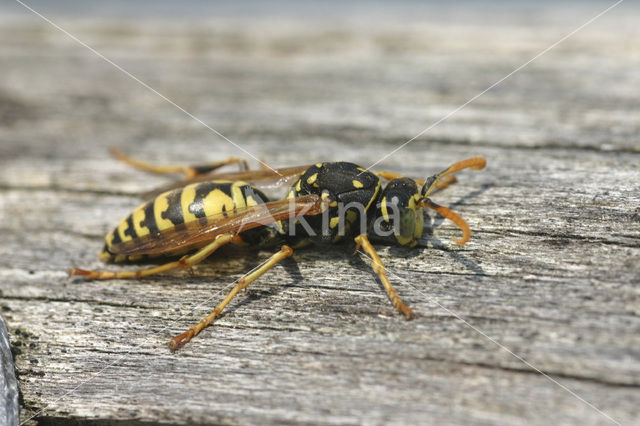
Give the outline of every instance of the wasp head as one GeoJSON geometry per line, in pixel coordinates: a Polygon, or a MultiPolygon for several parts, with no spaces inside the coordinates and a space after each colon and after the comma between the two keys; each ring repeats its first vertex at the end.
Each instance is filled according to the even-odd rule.
{"type": "Polygon", "coordinates": [[[384,189],[377,205],[375,218],[369,225],[368,233],[371,240],[388,244],[397,244],[412,247],[417,244],[417,239],[422,236],[424,225],[424,211],[420,202],[422,198],[421,192],[414,180],[404,177],[391,180],[384,189]]]}

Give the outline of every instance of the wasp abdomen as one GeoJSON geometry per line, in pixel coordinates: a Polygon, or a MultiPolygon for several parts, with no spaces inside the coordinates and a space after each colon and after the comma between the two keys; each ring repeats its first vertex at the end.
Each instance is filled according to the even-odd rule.
{"type": "Polygon", "coordinates": [[[132,242],[149,234],[174,228],[186,228],[194,222],[207,222],[207,217],[232,215],[236,209],[265,203],[269,200],[261,191],[242,181],[209,181],[190,185],[160,194],[154,199],[141,205],[119,223],[117,227],[106,235],[105,244],[98,256],[104,261],[117,262],[134,262],[143,260],[145,256],[128,256],[113,254],[112,246],[124,242],[132,242]]]}

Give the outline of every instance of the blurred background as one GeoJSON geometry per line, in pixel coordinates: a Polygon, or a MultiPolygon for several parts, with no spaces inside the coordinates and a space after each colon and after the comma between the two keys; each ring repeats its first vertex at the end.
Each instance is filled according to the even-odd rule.
{"type": "Polygon", "coordinates": [[[12,342],[22,395],[22,420],[37,414],[39,423],[91,422],[248,423],[371,424],[585,424],[638,423],[640,373],[638,288],[640,245],[640,4],[636,1],[309,1],[21,1],[0,0],[0,301],[12,342]],[[469,156],[487,157],[487,170],[461,173],[460,183],[438,194],[437,201],[454,209],[469,221],[474,237],[462,248],[449,241],[459,230],[434,215],[418,248],[378,247],[403,299],[419,314],[412,323],[399,320],[366,264],[338,250],[301,250],[238,298],[228,314],[177,354],[166,352],[166,340],[207,314],[217,292],[269,254],[214,258],[196,268],[196,274],[174,273],[153,280],[100,282],[69,281],[64,271],[70,266],[102,268],[96,257],[106,232],[141,202],[138,194],[168,182],[168,177],[147,175],[114,161],[107,152],[111,145],[150,162],[190,164],[243,156],[255,167],[258,158],[275,167],[343,160],[421,178],[469,156]],[[496,344],[496,340],[532,363],[538,372],[496,344]],[[549,376],[576,392],[584,402],[552,381],[549,376]]]}
{"type": "MultiPolygon", "coordinates": [[[[368,164],[378,160],[379,154],[368,155],[368,149],[389,150],[419,133],[561,39],[613,3],[600,1],[522,2],[501,1],[303,2],[286,1],[266,2],[142,2],[28,1],[28,5],[247,150],[278,165],[341,158],[368,164]],[[287,148],[302,145],[312,149],[287,154],[287,148]]],[[[103,156],[108,145],[135,146],[142,155],[164,157],[164,152],[154,152],[159,139],[174,141],[161,149],[174,159],[245,154],[16,2],[4,0],[0,3],[1,39],[0,111],[4,132],[0,148],[5,159],[27,149],[33,155],[48,155],[70,143],[76,156],[103,156]]],[[[424,134],[416,152],[425,152],[426,141],[447,141],[497,145],[545,146],[551,144],[567,144],[611,149],[637,147],[640,75],[638,3],[625,1],[424,134]]],[[[388,166],[403,164],[401,152],[387,160],[388,166]]]]}

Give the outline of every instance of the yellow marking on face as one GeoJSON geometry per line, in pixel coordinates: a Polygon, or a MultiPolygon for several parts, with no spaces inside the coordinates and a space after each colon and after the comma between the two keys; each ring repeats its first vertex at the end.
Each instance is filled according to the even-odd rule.
{"type": "Polygon", "coordinates": [[[137,236],[141,237],[150,233],[150,230],[145,226],[140,225],[145,219],[145,214],[144,210],[146,203],[136,209],[132,214],[132,220],[135,232],[136,232],[137,236]]]}
{"type": "Polygon", "coordinates": [[[363,188],[364,185],[362,184],[363,183],[357,180],[353,180],[352,183],[355,188],[363,188]]]}
{"type": "Polygon", "coordinates": [[[417,209],[416,208],[416,206],[420,198],[420,194],[416,193],[409,199],[408,208],[410,208],[413,210],[417,209]]]}
{"type": "MultiPolygon", "coordinates": [[[[400,229],[394,229],[393,232],[396,238],[396,240],[400,245],[405,246],[410,243],[413,239],[413,235],[404,236],[400,233],[404,231],[401,226],[400,229]]],[[[411,213],[407,213],[408,216],[411,213]]],[[[412,215],[412,217],[416,217],[414,216],[412,215]]]]}
{"type": "Polygon", "coordinates": [[[182,191],[181,198],[180,200],[183,218],[185,224],[199,220],[194,214],[189,211],[189,206],[194,202],[196,195],[196,188],[198,184],[192,184],[184,187],[182,191]]]}
{"type": "Polygon", "coordinates": [[[386,221],[384,222],[389,222],[389,217],[387,207],[386,197],[384,197],[381,202],[381,210],[383,218],[386,221]]]}
{"type": "Polygon", "coordinates": [[[167,196],[168,193],[164,193],[159,196],[155,199],[153,208],[154,212],[154,216],[158,229],[161,230],[168,229],[174,227],[173,223],[169,220],[162,217],[162,213],[166,212],[168,210],[169,204],[167,196]]]}
{"type": "Polygon", "coordinates": [[[399,234],[395,234],[396,239],[399,244],[404,246],[405,245],[409,244],[412,240],[412,237],[404,237],[399,234]]]}
{"type": "Polygon", "coordinates": [[[418,208],[416,211],[416,220],[414,230],[414,238],[417,239],[421,237],[423,233],[424,229],[424,219],[423,208],[418,208]]]}
{"type": "Polygon", "coordinates": [[[307,183],[310,185],[314,184],[318,176],[318,173],[316,173],[314,174],[308,178],[307,179],[307,183]]]}
{"type": "Polygon", "coordinates": [[[128,228],[128,224],[126,218],[119,223],[117,230],[121,240],[123,242],[132,240],[132,237],[129,235],[125,235],[125,232],[128,228]]]}
{"type": "Polygon", "coordinates": [[[339,223],[340,218],[338,217],[334,217],[330,219],[330,223],[329,224],[330,228],[335,228],[339,223]]]}

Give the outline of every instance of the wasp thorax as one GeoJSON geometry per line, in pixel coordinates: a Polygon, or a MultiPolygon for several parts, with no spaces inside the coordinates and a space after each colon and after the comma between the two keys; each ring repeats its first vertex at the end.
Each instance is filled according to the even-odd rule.
{"type": "Polygon", "coordinates": [[[294,229],[297,236],[307,236],[319,243],[332,243],[340,241],[344,236],[366,232],[367,213],[378,197],[380,190],[380,181],[377,176],[363,168],[354,164],[345,162],[336,162],[332,163],[317,163],[304,172],[301,176],[292,186],[288,195],[289,198],[313,194],[318,195],[324,200],[329,201],[328,208],[320,215],[306,217],[306,228],[302,223],[294,229]]]}

